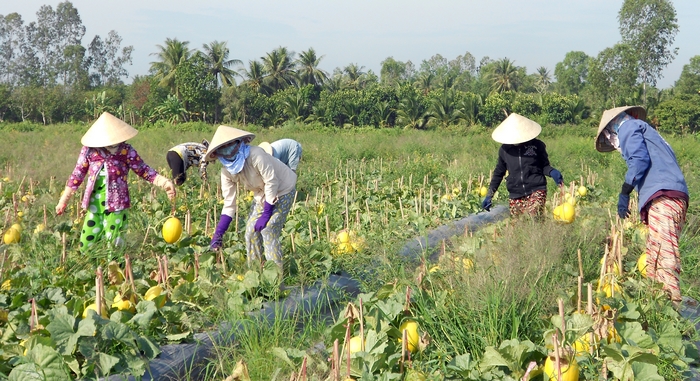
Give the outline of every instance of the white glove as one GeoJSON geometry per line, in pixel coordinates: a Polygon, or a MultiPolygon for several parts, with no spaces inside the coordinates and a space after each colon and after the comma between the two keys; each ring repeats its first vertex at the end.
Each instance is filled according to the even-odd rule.
{"type": "Polygon", "coordinates": [[[153,184],[165,190],[170,200],[174,199],[176,195],[175,187],[172,181],[159,174],[156,177],[153,182],[153,184]]]}

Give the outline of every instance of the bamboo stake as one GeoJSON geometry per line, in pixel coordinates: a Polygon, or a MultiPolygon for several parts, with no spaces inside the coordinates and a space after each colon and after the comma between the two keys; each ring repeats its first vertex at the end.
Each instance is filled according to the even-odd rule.
{"type": "Polygon", "coordinates": [[[102,314],[102,301],[103,297],[102,278],[102,271],[101,267],[97,267],[96,286],[96,299],[95,301],[97,314],[101,316],[102,314]]]}
{"type": "Polygon", "coordinates": [[[560,360],[559,347],[558,334],[555,330],[553,341],[554,341],[555,363],[555,367],[557,370],[557,380],[560,381],[562,380],[561,364],[560,360]]]}
{"type": "Polygon", "coordinates": [[[364,327],[363,306],[362,298],[360,298],[359,301],[359,315],[360,331],[361,351],[365,351],[364,327]]]}
{"type": "Polygon", "coordinates": [[[582,259],[580,247],[577,251],[578,260],[579,270],[579,277],[582,278],[584,277],[583,270],[582,259]]]}
{"type": "Polygon", "coordinates": [[[557,300],[558,302],[559,313],[561,321],[561,326],[562,338],[565,338],[566,328],[566,324],[564,307],[564,303],[562,297],[557,300]]]}
{"type": "Polygon", "coordinates": [[[400,196],[399,199],[399,203],[401,214],[402,219],[406,218],[405,217],[402,204],[402,200],[400,196]]]}
{"type": "Polygon", "coordinates": [[[335,381],[339,381],[340,377],[339,360],[339,341],[337,338],[334,342],[333,349],[332,367],[333,373],[333,380],[335,381]]]}
{"type": "Polygon", "coordinates": [[[210,220],[210,212],[208,209],[207,211],[205,223],[205,236],[209,236],[209,232],[210,220]]]}
{"type": "Polygon", "coordinates": [[[310,243],[313,243],[314,239],[313,235],[313,231],[310,219],[308,222],[309,234],[310,243]]]}
{"type": "Polygon", "coordinates": [[[329,222],[329,218],[327,214],[324,216],[326,229],[327,240],[330,241],[330,233],[329,222]]]}
{"type": "Polygon", "coordinates": [[[582,287],[583,277],[579,276],[577,279],[577,312],[581,312],[582,304],[582,287]]]}
{"type": "Polygon", "coordinates": [[[370,225],[370,229],[372,229],[373,228],[372,223],[371,215],[369,206],[368,201],[368,199],[365,199],[365,202],[368,219],[370,225]]]}
{"type": "Polygon", "coordinates": [[[67,254],[66,234],[67,233],[63,232],[62,233],[61,237],[62,247],[61,264],[64,264],[66,260],[67,254]]]}

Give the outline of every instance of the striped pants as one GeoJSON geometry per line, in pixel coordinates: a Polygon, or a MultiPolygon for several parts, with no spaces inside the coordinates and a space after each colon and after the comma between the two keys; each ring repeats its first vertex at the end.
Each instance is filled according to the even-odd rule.
{"type": "Polygon", "coordinates": [[[255,202],[252,206],[246,225],[245,239],[249,262],[256,261],[260,261],[264,252],[265,260],[273,260],[279,267],[281,271],[283,268],[283,254],[280,239],[282,230],[286,221],[287,215],[290,211],[294,200],[294,191],[278,198],[272,215],[265,228],[258,232],[254,230],[255,224],[263,211],[263,204],[255,202]]]}
{"type": "Polygon", "coordinates": [[[682,227],[684,223],[688,204],[682,199],[662,196],[651,201],[648,212],[648,223],[649,231],[646,244],[647,262],[647,276],[651,279],[661,283],[673,302],[680,302],[681,298],[679,276],[681,269],[680,254],[678,245],[682,227]]]}

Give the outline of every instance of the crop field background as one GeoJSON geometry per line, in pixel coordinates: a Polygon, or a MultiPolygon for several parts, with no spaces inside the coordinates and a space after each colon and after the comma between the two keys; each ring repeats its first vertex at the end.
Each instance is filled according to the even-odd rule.
{"type": "MultiPolygon", "coordinates": [[[[172,209],[163,191],[130,174],[132,201],[126,248],[118,250],[100,246],[83,256],[76,250],[82,216],[78,214],[79,190],[63,217],[52,213],[80,150],[80,138],[88,126],[75,124],[44,126],[19,124],[0,126],[0,216],[4,233],[16,222],[23,228],[20,243],[1,246],[0,283],[0,378],[20,379],[38,368],[51,369],[51,379],[94,378],[120,373],[142,374],[162,344],[189,341],[193,333],[210,330],[222,323],[241,323],[243,329],[232,346],[220,347],[198,376],[206,380],[292,379],[302,371],[307,380],[334,379],[333,344],[337,338],[342,352],[339,373],[346,376],[346,350],[351,349],[350,373],[354,379],[521,379],[530,361],[538,362],[531,379],[542,379],[544,359],[552,348],[551,333],[557,327],[558,299],[563,299],[568,329],[559,343],[573,346],[593,325],[577,311],[577,276],[596,287],[610,232],[621,231],[623,274],[617,280],[621,292],[609,298],[598,294],[592,299],[617,311],[613,322],[621,340],[605,340],[593,350],[577,351],[580,379],[597,380],[604,368],[614,380],[631,371],[639,379],[683,380],[697,355],[688,341],[697,339],[692,323],[679,318],[656,286],[640,275],[635,264],[644,247],[636,215],[626,225],[615,220],[615,205],[627,166],[618,153],[600,154],[593,147],[594,128],[581,126],[545,127],[539,138],[546,143],[552,165],[562,172],[566,185],[585,186],[588,194],[576,197],[576,220],[568,225],[553,220],[551,210],[562,197],[550,179],[546,221],[508,220],[446,241],[440,257],[407,259],[397,255],[404,243],[450,221],[480,212],[479,187],[487,184],[499,150],[487,129],[440,129],[428,131],[385,129],[336,129],[290,124],[274,129],[242,127],[258,134],[253,144],[291,137],[304,145],[295,203],[284,230],[285,279],[269,268],[247,268],[242,228],[251,202],[244,191],[239,199],[239,234],[232,225],[224,240],[225,250],[220,254],[205,250],[220,212],[219,163],[210,164],[206,185],[191,170],[176,199],[176,216],[183,222],[190,218],[189,234],[173,246],[163,242],[160,228],[172,209]],[[347,310],[363,305],[363,349],[346,342],[346,325],[350,319],[349,335],[359,336],[360,320],[339,310],[330,320],[319,311],[270,322],[253,321],[244,314],[260,308],[262,302],[284,298],[291,289],[326,279],[331,273],[347,273],[362,283],[362,293],[347,310]],[[95,270],[103,268],[108,317],[83,312],[95,299],[95,270]],[[419,337],[405,336],[410,359],[402,351],[400,326],[408,321],[417,322],[419,337]],[[143,293],[158,283],[158,274],[165,274],[164,294],[146,301],[143,293]],[[135,286],[125,280],[125,254],[129,254],[135,286]],[[337,233],[348,230],[352,246],[342,246],[337,233]],[[133,301],[133,309],[112,306],[119,298],[133,301]]],[[[700,300],[697,195],[700,183],[697,161],[700,151],[696,135],[665,137],[675,151],[689,185],[691,201],[681,241],[683,294],[700,300]]],[[[169,177],[164,153],[174,144],[212,138],[215,126],[193,123],[143,129],[130,142],[148,164],[169,177]]],[[[507,193],[503,183],[494,202],[507,203],[507,193]]]]}

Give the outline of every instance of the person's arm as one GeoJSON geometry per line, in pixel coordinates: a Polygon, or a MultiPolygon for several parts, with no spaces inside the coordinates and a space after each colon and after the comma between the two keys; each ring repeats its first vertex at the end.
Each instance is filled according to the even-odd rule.
{"type": "Polygon", "coordinates": [[[165,190],[169,199],[173,200],[176,194],[175,187],[171,180],[159,174],[142,160],[134,148],[129,145],[122,153],[126,155],[126,162],[129,168],[142,178],[165,190]]]}
{"type": "Polygon", "coordinates": [[[223,241],[223,236],[228,229],[235,215],[237,206],[236,202],[237,192],[237,188],[235,182],[230,179],[225,173],[225,169],[222,169],[221,178],[222,194],[224,198],[224,205],[217,225],[210,241],[210,248],[213,250],[221,248],[223,241]]]}
{"type": "Polygon", "coordinates": [[[635,187],[641,178],[645,175],[649,168],[651,163],[651,159],[641,129],[635,124],[628,121],[620,127],[618,134],[623,157],[625,159],[628,169],[625,176],[625,183],[635,187]]]}
{"type": "Polygon", "coordinates": [[[540,154],[540,164],[543,169],[543,174],[550,176],[554,180],[557,185],[562,186],[563,184],[563,177],[560,171],[553,167],[551,165],[548,158],[548,154],[546,150],[546,146],[543,141],[540,154]]]}
{"type": "Polygon", "coordinates": [[[256,157],[253,161],[254,166],[262,178],[264,185],[264,192],[265,196],[263,201],[265,201],[272,205],[276,204],[277,198],[277,194],[279,187],[279,180],[276,175],[273,165],[273,158],[268,155],[256,157]]]}
{"type": "Polygon", "coordinates": [[[68,180],[55,209],[56,214],[60,215],[64,212],[68,202],[77,189],[82,183],[88,172],[89,166],[87,158],[89,147],[83,146],[80,153],[75,167],[68,180]]]}
{"type": "Polygon", "coordinates": [[[294,144],[291,150],[289,151],[288,160],[289,167],[294,171],[296,172],[299,163],[301,159],[302,153],[302,149],[301,144],[297,143],[299,142],[294,142],[294,144]]]}
{"type": "Polygon", "coordinates": [[[487,196],[492,196],[496,192],[500,185],[507,170],[507,167],[505,161],[502,157],[502,154],[504,151],[502,147],[499,150],[499,154],[496,166],[492,174],[487,196]]]}

